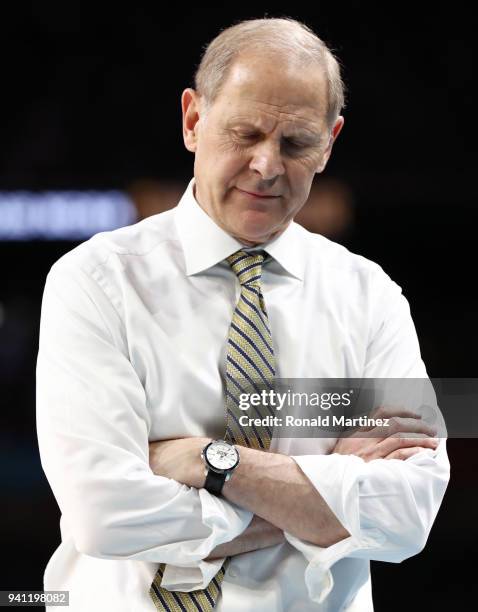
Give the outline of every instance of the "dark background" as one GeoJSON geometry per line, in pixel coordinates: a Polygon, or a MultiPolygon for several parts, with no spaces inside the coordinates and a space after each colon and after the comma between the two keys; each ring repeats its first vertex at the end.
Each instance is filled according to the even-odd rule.
{"type": "MultiPolygon", "coordinates": [[[[111,10],[74,3],[52,6],[42,3],[1,14],[0,27],[1,96],[0,105],[0,190],[95,189],[125,189],[132,181],[145,178],[189,180],[192,172],[192,157],[182,145],[179,97],[184,87],[189,86],[203,46],[223,28],[243,18],[287,15],[304,21],[334,48],[343,64],[348,96],[344,129],[337,142],[325,175],[345,181],[355,196],[357,221],[344,242],[350,249],[380,263],[403,290],[410,304],[430,377],[477,377],[478,371],[476,356],[476,149],[474,131],[474,26],[470,11],[461,3],[403,3],[397,4],[296,2],[246,8],[179,5],[175,13],[155,5],[155,9],[133,6],[111,10]]],[[[0,589],[41,590],[43,569],[59,541],[59,511],[40,466],[35,429],[35,370],[41,297],[45,276],[53,262],[77,242],[0,242],[0,301],[4,316],[0,328],[0,472],[3,508],[0,589]]],[[[425,551],[400,565],[373,563],[374,600],[377,611],[421,610],[456,605],[460,611],[470,605],[477,531],[476,440],[449,440],[448,445],[453,477],[425,551]]]]}

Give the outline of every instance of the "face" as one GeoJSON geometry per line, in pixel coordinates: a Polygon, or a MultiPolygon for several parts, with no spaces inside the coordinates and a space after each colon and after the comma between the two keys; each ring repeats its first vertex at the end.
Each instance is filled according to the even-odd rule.
{"type": "Polygon", "coordinates": [[[195,153],[195,196],[199,204],[220,227],[246,245],[260,244],[273,238],[283,231],[307,200],[314,174],[323,171],[329,157],[333,143],[343,125],[343,117],[339,118],[331,130],[326,124],[326,82],[321,70],[317,68],[302,70],[282,59],[253,55],[243,56],[233,65],[220,93],[209,109],[205,109],[204,102],[193,89],[184,90],[182,98],[183,116],[183,133],[186,147],[195,153]]]}

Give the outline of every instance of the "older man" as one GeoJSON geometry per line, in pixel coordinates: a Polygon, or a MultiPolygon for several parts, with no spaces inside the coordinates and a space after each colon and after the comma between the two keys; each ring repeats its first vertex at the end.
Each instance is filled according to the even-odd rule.
{"type": "Polygon", "coordinates": [[[307,200],[313,177],[324,170],[342,125],[343,90],[338,63],[322,41],[305,26],[288,18],[245,21],[224,31],[208,46],[196,75],[196,89],[185,89],[182,98],[184,143],[195,156],[194,177],[176,208],[120,230],[99,234],[62,257],[49,272],[43,300],[38,368],[38,435],[43,467],[61,509],[61,543],[45,570],[45,589],[69,590],[71,611],[222,610],[227,612],[297,610],[372,610],[369,560],[400,561],[420,551],[424,546],[448,483],[449,469],[444,440],[433,439],[434,431],[409,410],[394,411],[394,429],[372,438],[312,439],[275,437],[269,427],[246,429],[240,423],[237,398],[243,383],[271,385],[275,379],[426,377],[408,305],[398,286],[377,265],[293,223],[293,218],[307,200]]]}

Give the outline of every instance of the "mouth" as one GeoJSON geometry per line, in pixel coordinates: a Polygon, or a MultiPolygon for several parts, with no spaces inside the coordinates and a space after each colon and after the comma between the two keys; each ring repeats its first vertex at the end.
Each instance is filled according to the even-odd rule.
{"type": "Polygon", "coordinates": [[[247,191],[236,187],[237,190],[242,193],[252,197],[254,198],[263,199],[272,199],[280,197],[279,195],[273,194],[267,194],[252,192],[247,191]]]}

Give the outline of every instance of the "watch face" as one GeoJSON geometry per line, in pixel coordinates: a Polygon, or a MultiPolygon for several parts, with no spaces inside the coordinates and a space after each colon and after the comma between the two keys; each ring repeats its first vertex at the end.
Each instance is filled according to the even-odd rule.
{"type": "Polygon", "coordinates": [[[236,466],[238,462],[238,454],[235,448],[229,444],[218,442],[213,442],[206,450],[205,454],[207,460],[211,465],[214,468],[221,470],[228,470],[236,466]]]}

